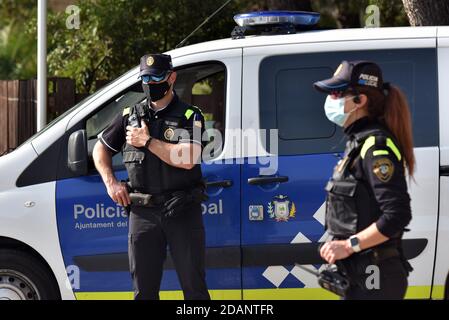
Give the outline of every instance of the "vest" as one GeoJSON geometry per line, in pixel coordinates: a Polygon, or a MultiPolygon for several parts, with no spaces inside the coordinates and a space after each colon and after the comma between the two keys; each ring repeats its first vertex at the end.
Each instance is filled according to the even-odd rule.
{"type": "MultiPolygon", "coordinates": [[[[123,161],[128,173],[130,187],[136,192],[157,195],[176,191],[192,189],[202,183],[202,174],[200,164],[196,165],[190,170],[174,167],[164,162],[146,148],[137,148],[127,143],[123,149],[123,161]]],[[[177,144],[178,142],[175,135],[176,129],[182,129],[186,122],[186,115],[192,114],[188,112],[192,107],[176,99],[176,100],[167,107],[168,109],[155,114],[144,104],[137,105],[133,108],[131,108],[128,120],[129,126],[134,121],[137,113],[139,117],[145,115],[150,131],[152,137],[167,143],[177,144]],[[147,108],[147,111],[142,111],[142,108],[147,108]]]]}
{"type": "Polygon", "coordinates": [[[382,213],[369,185],[359,177],[355,177],[351,171],[351,169],[360,157],[364,158],[364,155],[370,147],[377,145],[385,147],[387,137],[384,131],[380,129],[373,129],[355,134],[353,139],[349,140],[345,152],[345,156],[336,166],[332,177],[327,184],[325,189],[327,192],[325,221],[325,228],[329,234],[335,238],[342,239],[346,239],[362,230],[366,228],[374,222],[378,220],[382,213]]]}

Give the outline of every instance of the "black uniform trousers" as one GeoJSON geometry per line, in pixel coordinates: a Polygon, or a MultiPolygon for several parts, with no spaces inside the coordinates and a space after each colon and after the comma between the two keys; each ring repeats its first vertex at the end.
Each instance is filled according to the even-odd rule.
{"type": "Polygon", "coordinates": [[[372,286],[372,277],[376,275],[371,269],[367,269],[370,265],[366,263],[358,261],[355,258],[348,266],[348,261],[343,260],[340,262],[344,265],[351,283],[350,289],[348,291],[345,300],[400,300],[404,299],[408,285],[408,272],[405,267],[403,262],[400,257],[393,257],[371,265],[371,266],[378,266],[378,285],[374,289],[372,286]]]}
{"type": "Polygon", "coordinates": [[[130,268],[136,300],[158,300],[163,270],[163,266],[166,256],[168,246],[186,300],[206,300],[210,299],[205,280],[205,234],[201,208],[201,204],[193,204],[186,208],[185,212],[180,216],[169,218],[162,216],[160,208],[132,207],[129,225],[129,260],[130,268]]]}

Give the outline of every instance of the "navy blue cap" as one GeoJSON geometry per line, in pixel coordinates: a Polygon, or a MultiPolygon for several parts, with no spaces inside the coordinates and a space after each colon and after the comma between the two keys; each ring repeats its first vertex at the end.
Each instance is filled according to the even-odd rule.
{"type": "Polygon", "coordinates": [[[149,54],[142,57],[140,63],[140,72],[139,76],[147,75],[160,76],[164,75],[168,72],[173,70],[172,60],[170,55],[160,54],[149,54]]]}
{"type": "Polygon", "coordinates": [[[318,90],[325,93],[338,92],[346,91],[348,88],[363,87],[369,87],[382,90],[384,85],[383,81],[382,72],[379,66],[373,62],[369,61],[343,61],[337,69],[332,78],[315,82],[314,87],[318,90]]]}

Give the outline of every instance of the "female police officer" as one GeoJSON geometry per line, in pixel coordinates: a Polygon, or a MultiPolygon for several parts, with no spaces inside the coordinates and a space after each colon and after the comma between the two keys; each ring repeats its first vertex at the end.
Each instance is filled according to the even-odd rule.
{"type": "Polygon", "coordinates": [[[350,284],[345,299],[403,299],[407,288],[407,276],[411,268],[402,253],[401,240],[404,229],[411,220],[410,198],[407,191],[406,172],[412,178],[415,166],[410,115],[406,99],[399,89],[383,82],[381,70],[377,64],[367,61],[343,61],[332,78],[314,83],[315,88],[328,94],[324,109],[329,120],[343,127],[348,139],[344,157],[335,168],[333,176],[325,188],[328,193],[326,209],[326,229],[334,240],[324,244],[320,250],[321,257],[331,264],[337,264],[339,270],[348,277],[350,284]]]}

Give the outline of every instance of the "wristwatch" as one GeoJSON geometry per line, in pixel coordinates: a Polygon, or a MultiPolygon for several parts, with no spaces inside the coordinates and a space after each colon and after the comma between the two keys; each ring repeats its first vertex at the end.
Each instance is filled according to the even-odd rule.
{"type": "Polygon", "coordinates": [[[145,148],[148,149],[151,142],[153,138],[152,139],[151,135],[145,144],[145,148]]]}
{"type": "Polygon", "coordinates": [[[363,250],[361,250],[361,249],[359,240],[356,235],[354,235],[350,237],[349,240],[350,245],[354,252],[357,253],[363,250]]]}

